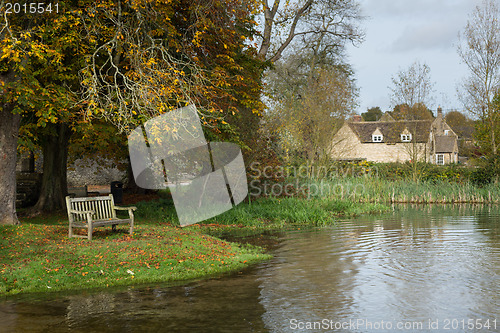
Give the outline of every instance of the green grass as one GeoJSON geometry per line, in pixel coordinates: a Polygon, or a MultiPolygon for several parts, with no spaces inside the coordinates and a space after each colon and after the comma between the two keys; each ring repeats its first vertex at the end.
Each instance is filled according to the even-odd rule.
{"type": "Polygon", "coordinates": [[[211,219],[206,221],[208,223],[213,223],[225,225],[238,224],[248,226],[267,224],[292,225],[299,225],[322,226],[334,224],[339,216],[352,216],[370,212],[383,211],[384,207],[382,205],[370,204],[363,205],[344,200],[339,200],[321,199],[311,200],[296,198],[267,198],[258,200],[249,204],[241,204],[231,210],[211,219]]]}
{"type": "MultiPolygon", "coordinates": [[[[385,205],[374,203],[357,203],[346,200],[332,200],[328,198],[311,200],[296,198],[263,198],[249,203],[242,203],[230,210],[220,215],[189,227],[220,237],[222,236],[241,237],[268,232],[280,231],[285,228],[308,227],[320,227],[334,224],[339,217],[352,216],[368,213],[379,213],[388,209],[385,205]]],[[[137,212],[138,219],[147,223],[148,220],[157,220],[178,225],[177,219],[174,208],[170,201],[163,199],[139,204],[137,212]]]]}
{"type": "Polygon", "coordinates": [[[109,229],[101,228],[96,229],[93,240],[67,238],[67,225],[52,225],[36,223],[25,223],[20,226],[0,226],[0,295],[11,295],[20,293],[57,291],[62,290],[96,288],[123,285],[186,280],[216,275],[241,269],[253,263],[270,258],[261,248],[227,242],[217,238],[191,230],[182,229],[162,224],[137,225],[132,236],[124,232],[112,233],[109,229]]]}

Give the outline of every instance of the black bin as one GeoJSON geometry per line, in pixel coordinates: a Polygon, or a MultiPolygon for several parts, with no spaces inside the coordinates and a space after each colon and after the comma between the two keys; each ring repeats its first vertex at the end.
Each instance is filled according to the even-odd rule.
{"type": "Polygon", "coordinates": [[[119,181],[114,181],[110,183],[111,193],[112,194],[114,198],[114,202],[117,204],[121,204],[123,201],[123,183],[119,181]]]}

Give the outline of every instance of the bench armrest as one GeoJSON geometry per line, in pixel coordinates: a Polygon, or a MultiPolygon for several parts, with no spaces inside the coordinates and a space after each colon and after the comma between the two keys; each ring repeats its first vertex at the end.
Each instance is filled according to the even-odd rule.
{"type": "Polygon", "coordinates": [[[132,226],[134,222],[134,215],[133,210],[134,212],[137,208],[135,206],[127,207],[122,207],[114,206],[114,210],[117,211],[119,210],[124,211],[128,211],[129,216],[131,220],[131,224],[132,226]]]}
{"type": "Polygon", "coordinates": [[[114,209],[117,210],[131,210],[135,211],[137,208],[135,206],[127,207],[122,207],[114,206],[114,209]]]}

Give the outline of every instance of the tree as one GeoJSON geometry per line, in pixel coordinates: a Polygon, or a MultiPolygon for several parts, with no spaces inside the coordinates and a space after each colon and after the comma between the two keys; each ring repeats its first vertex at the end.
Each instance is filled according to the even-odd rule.
{"type": "Polygon", "coordinates": [[[398,120],[411,120],[414,122],[407,122],[406,129],[411,135],[411,141],[404,144],[404,149],[410,158],[412,165],[412,176],[414,181],[418,180],[420,162],[425,161],[427,152],[424,145],[417,142],[417,124],[414,120],[432,119],[432,113],[428,111],[426,105],[432,100],[433,87],[434,83],[431,80],[430,73],[430,69],[425,63],[421,64],[416,61],[406,70],[400,70],[392,79],[393,87],[391,87],[391,101],[396,106],[392,116],[398,120]]]}
{"type": "Polygon", "coordinates": [[[211,125],[213,129],[207,133],[210,138],[229,140],[239,143],[242,148],[246,158],[250,158],[255,153],[253,148],[257,140],[257,134],[264,106],[261,99],[263,71],[268,67],[257,55],[257,48],[249,42],[257,35],[253,12],[257,12],[260,2],[254,1],[221,1],[193,0],[184,2],[190,5],[190,14],[187,21],[190,25],[189,32],[183,42],[187,54],[194,54],[193,58],[212,83],[207,88],[213,92],[204,99],[216,101],[217,118],[213,114],[207,119],[212,119],[211,125]],[[192,43],[192,39],[196,39],[198,43],[192,43]],[[219,9],[214,12],[213,8],[219,9]]]}
{"type": "Polygon", "coordinates": [[[269,114],[266,125],[271,127],[271,131],[278,138],[281,154],[295,162],[305,159],[310,166],[319,163],[329,157],[334,134],[341,126],[346,116],[356,105],[357,91],[350,66],[344,62],[345,57],[344,50],[346,42],[360,42],[363,38],[363,34],[357,26],[361,18],[358,5],[353,1],[306,1],[298,3],[287,2],[280,7],[280,1],[275,1],[271,11],[265,2],[265,27],[259,55],[273,62],[273,68],[266,73],[266,77],[269,114]],[[275,29],[280,21],[284,29],[275,29]],[[271,38],[270,32],[273,28],[276,35],[271,38]],[[284,53],[285,48],[291,51],[284,53]]]}
{"type": "Polygon", "coordinates": [[[475,130],[476,126],[475,122],[462,112],[456,110],[454,111],[450,111],[446,114],[445,118],[446,122],[459,137],[459,151],[461,156],[472,157],[476,149],[476,148],[472,141],[475,135],[475,130]]]}
{"type": "Polygon", "coordinates": [[[493,99],[500,87],[500,11],[495,0],[484,0],[482,5],[476,7],[459,37],[458,53],[462,60],[469,70],[469,75],[459,87],[459,94],[466,109],[481,120],[479,132],[487,131],[489,138],[488,149],[493,155],[497,154],[499,145],[495,126],[499,122],[500,113],[493,105],[493,99]]]}
{"type": "MultiPolygon", "coordinates": [[[[89,53],[90,48],[89,44],[82,41],[81,34],[83,25],[81,11],[87,4],[81,3],[81,8],[68,2],[59,2],[60,13],[55,13],[55,17],[51,17],[50,12],[46,15],[40,15],[37,26],[30,34],[34,41],[42,41],[46,56],[32,59],[30,64],[34,70],[30,74],[30,84],[32,89],[25,90],[25,94],[31,94],[28,102],[21,105],[22,115],[21,130],[22,142],[41,148],[43,155],[43,174],[40,195],[36,204],[30,209],[29,214],[35,214],[63,209],[65,205],[64,198],[67,192],[67,174],[68,144],[77,124],[82,121],[82,106],[78,103],[79,97],[77,93],[80,87],[78,74],[84,63],[84,56],[89,53]]],[[[53,13],[58,9],[54,8],[53,13]]]]}
{"type": "MultiPolygon", "coordinates": [[[[100,0],[79,2],[59,1],[60,13],[53,12],[31,17],[2,15],[4,22],[0,31],[2,55],[0,59],[0,78],[3,89],[2,102],[3,135],[14,139],[18,133],[20,112],[26,126],[23,132],[35,136],[39,144],[46,146],[45,170],[41,197],[35,210],[50,210],[62,208],[66,188],[65,173],[69,136],[79,122],[101,115],[125,130],[143,122],[149,118],[190,101],[197,101],[206,112],[204,116],[206,127],[215,135],[234,132],[223,118],[227,113],[236,114],[240,106],[257,116],[263,107],[259,99],[260,86],[259,61],[251,62],[256,56],[256,51],[245,42],[252,35],[254,23],[250,14],[253,3],[237,1],[178,1],[170,3],[146,0],[126,1],[112,1],[100,0]],[[80,81],[85,89],[79,91],[80,81]],[[82,106],[86,106],[87,112],[82,112],[82,106]]],[[[15,144],[9,140],[5,140],[11,145],[1,147],[2,151],[8,151],[9,161],[0,165],[0,170],[9,169],[0,176],[0,184],[9,195],[8,205],[2,206],[1,221],[15,221],[15,172],[15,144]]],[[[3,0],[0,13],[6,12],[3,0]]]]}
{"type": "Polygon", "coordinates": [[[281,61],[270,74],[268,88],[272,97],[266,124],[278,139],[280,150],[280,155],[293,162],[307,161],[310,166],[323,161],[329,157],[332,143],[333,136],[342,125],[344,120],[356,105],[357,90],[350,73],[344,66],[325,65],[314,67],[314,75],[309,74],[311,70],[309,66],[311,57],[305,54],[299,54],[292,57],[287,57],[287,61],[281,61]]]}
{"type": "MultiPolygon", "coordinates": [[[[321,36],[321,38],[330,38],[335,41],[344,43],[348,41],[358,44],[363,38],[363,33],[359,29],[357,25],[361,18],[358,2],[351,0],[311,0],[289,1],[274,0],[272,4],[265,0],[262,7],[264,24],[260,47],[258,53],[261,58],[273,63],[281,58],[284,52],[296,37],[308,38],[312,36],[321,36]]],[[[332,46],[339,45],[332,42],[332,46]]]]}
{"type": "Polygon", "coordinates": [[[368,108],[367,111],[362,113],[361,116],[362,116],[364,121],[377,121],[382,117],[383,113],[380,107],[371,107],[373,108],[368,108]]]}
{"type": "Polygon", "coordinates": [[[401,70],[394,76],[392,78],[393,87],[390,87],[391,91],[391,100],[393,105],[404,104],[409,107],[410,112],[414,109],[418,109],[430,103],[432,99],[433,87],[434,84],[431,80],[430,73],[430,69],[428,65],[416,61],[406,70],[401,70]]]}
{"type": "Polygon", "coordinates": [[[465,138],[470,141],[474,135],[474,129],[475,125],[473,120],[471,119],[465,114],[457,110],[453,110],[455,111],[450,111],[446,113],[445,118],[446,122],[452,129],[460,138],[465,138]]]}
{"type": "Polygon", "coordinates": [[[0,127],[0,137],[5,138],[0,144],[3,155],[0,159],[0,192],[2,197],[0,207],[0,224],[17,224],[17,217],[15,211],[15,186],[16,182],[15,173],[17,139],[22,118],[31,115],[38,118],[37,122],[42,128],[50,123],[56,123],[60,112],[68,107],[70,100],[65,93],[67,86],[61,85],[59,81],[49,83],[38,80],[42,77],[48,78],[60,75],[60,71],[51,72],[48,68],[64,67],[60,51],[64,48],[64,42],[57,46],[47,41],[45,33],[53,27],[58,26],[58,14],[55,9],[39,15],[20,15],[6,13],[6,2],[1,0],[0,5],[1,26],[0,31],[0,48],[2,52],[0,59],[0,112],[2,120],[0,127]]]}
{"type": "Polygon", "coordinates": [[[395,106],[393,110],[390,114],[396,120],[430,120],[434,119],[433,112],[423,104],[417,103],[412,108],[405,104],[399,104],[395,106]]]}
{"type": "MultiPolygon", "coordinates": [[[[18,224],[16,212],[16,172],[15,174],[16,164],[18,131],[20,124],[20,115],[17,113],[13,113],[14,106],[12,102],[8,102],[3,98],[0,113],[0,224],[18,224]]],[[[4,87],[17,81],[16,76],[12,70],[10,72],[0,76],[0,84],[4,87]]],[[[5,96],[5,89],[1,95],[5,96]]]]}

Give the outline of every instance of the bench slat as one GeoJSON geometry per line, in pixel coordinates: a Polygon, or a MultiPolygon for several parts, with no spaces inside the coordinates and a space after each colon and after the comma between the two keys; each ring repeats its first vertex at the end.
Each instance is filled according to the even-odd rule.
{"type": "Polygon", "coordinates": [[[99,219],[103,219],[106,218],[104,208],[104,203],[101,201],[97,201],[95,202],[98,207],[98,213],[99,211],[98,217],[99,219]]]}
{"type": "Polygon", "coordinates": [[[98,219],[102,219],[102,214],[99,210],[99,206],[97,201],[92,202],[91,203],[95,208],[96,214],[95,218],[96,220],[98,219]]]}

